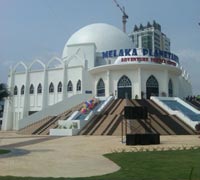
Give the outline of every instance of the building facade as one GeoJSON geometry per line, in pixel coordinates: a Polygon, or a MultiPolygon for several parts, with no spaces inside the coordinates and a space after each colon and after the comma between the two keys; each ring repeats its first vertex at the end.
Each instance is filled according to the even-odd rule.
{"type": "Polygon", "coordinates": [[[152,49],[154,52],[157,48],[158,49],[165,51],[170,52],[170,39],[161,31],[161,27],[160,24],[159,24],[154,21],[152,22],[154,23],[150,24],[149,21],[146,26],[143,26],[141,23],[139,26],[135,25],[133,31],[129,35],[133,42],[137,49],[138,48],[143,48],[152,49]]]}
{"type": "Polygon", "coordinates": [[[191,85],[188,79],[188,76],[182,68],[179,61],[178,56],[169,52],[160,49],[154,51],[148,48],[136,48],[128,36],[120,30],[113,26],[107,24],[100,23],[89,25],[80,29],[71,36],[64,47],[62,58],[54,57],[45,63],[38,59],[33,60],[31,64],[27,65],[23,62],[18,62],[14,67],[10,69],[8,80],[8,85],[13,95],[10,100],[6,100],[5,105],[3,123],[3,129],[8,130],[19,129],[18,124],[22,119],[27,117],[36,112],[41,111],[51,106],[57,108],[56,104],[63,101],[68,101],[69,98],[77,95],[82,96],[88,95],[97,97],[106,98],[112,95],[118,98],[150,98],[150,96],[172,96],[185,97],[192,94],[191,89],[191,85]]]}

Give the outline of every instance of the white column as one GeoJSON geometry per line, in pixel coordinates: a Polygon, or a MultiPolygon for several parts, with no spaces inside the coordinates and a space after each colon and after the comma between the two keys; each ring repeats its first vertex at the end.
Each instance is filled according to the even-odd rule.
{"type": "MultiPolygon", "coordinates": [[[[29,72],[27,68],[26,72],[25,85],[24,95],[23,110],[23,118],[28,116],[28,113],[30,105],[30,99],[29,90],[30,86],[29,77],[29,72]]],[[[19,92],[20,94],[20,89],[19,92]]]]}
{"type": "Polygon", "coordinates": [[[110,87],[110,72],[108,69],[106,73],[107,77],[107,84],[105,88],[107,89],[106,94],[104,95],[109,96],[110,96],[110,93],[112,93],[110,87]]]}
{"type": "Polygon", "coordinates": [[[152,34],[152,50],[154,53],[155,49],[155,43],[154,32],[152,32],[153,36],[152,34]]]}
{"type": "Polygon", "coordinates": [[[63,86],[62,99],[63,100],[67,98],[67,67],[68,69],[67,63],[66,65],[64,61],[63,77],[63,86]]]}
{"type": "Polygon", "coordinates": [[[42,109],[43,109],[48,106],[48,101],[47,103],[48,99],[49,90],[48,87],[48,71],[45,66],[44,73],[43,81],[42,88],[42,109]]]}
{"type": "MultiPolygon", "coordinates": [[[[139,67],[137,72],[138,80],[138,92],[137,90],[138,93],[137,94],[139,99],[143,98],[141,96],[141,68],[139,67]]],[[[133,89],[134,89],[134,83],[133,85],[133,89]]],[[[133,90],[131,91],[133,92],[133,90]]]]}
{"type": "MultiPolygon", "coordinates": [[[[81,72],[82,76],[80,79],[81,81],[81,94],[84,94],[85,92],[85,88],[86,90],[85,85],[85,78],[86,80],[85,75],[85,67],[82,67],[82,74],[81,72]]],[[[91,90],[93,91],[93,89],[91,90]]],[[[94,93],[95,92],[93,92],[93,93],[94,93]]]]}

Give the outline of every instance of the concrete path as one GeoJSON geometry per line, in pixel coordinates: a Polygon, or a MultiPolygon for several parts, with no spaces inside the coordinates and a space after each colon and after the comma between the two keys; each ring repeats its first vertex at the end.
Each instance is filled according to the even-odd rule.
{"type": "Polygon", "coordinates": [[[12,149],[11,153],[4,155],[0,155],[0,176],[23,176],[46,177],[83,177],[101,175],[117,171],[121,168],[101,155],[106,153],[110,153],[118,151],[134,151],[143,148],[155,149],[156,148],[166,148],[200,146],[200,138],[197,136],[161,136],[161,145],[147,146],[142,147],[140,146],[127,146],[121,143],[121,138],[114,136],[85,136],[63,137],[35,136],[24,136],[13,133],[4,133],[0,132],[0,148],[12,149]]]}

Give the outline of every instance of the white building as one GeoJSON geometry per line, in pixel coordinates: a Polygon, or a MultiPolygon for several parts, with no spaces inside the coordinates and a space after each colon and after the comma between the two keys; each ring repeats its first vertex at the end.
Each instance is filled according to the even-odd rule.
{"type": "Polygon", "coordinates": [[[4,112],[3,126],[3,130],[16,130],[20,128],[18,125],[22,120],[33,113],[43,110],[54,104],[55,111],[57,107],[55,104],[59,102],[66,101],[70,104],[69,98],[78,94],[80,98],[75,103],[80,103],[86,96],[108,97],[111,93],[117,98],[148,98],[152,95],[159,96],[172,96],[185,97],[191,94],[191,85],[188,79],[188,75],[181,67],[177,56],[171,53],[161,50],[152,52],[148,49],[134,48],[133,44],[127,35],[117,28],[107,24],[103,24],[99,23],[86,26],[74,33],[67,42],[64,48],[63,53],[61,58],[53,57],[46,65],[39,59],[34,60],[31,64],[27,65],[23,62],[17,63],[14,67],[10,69],[8,80],[8,85],[13,94],[12,98],[6,101],[4,112]]]}

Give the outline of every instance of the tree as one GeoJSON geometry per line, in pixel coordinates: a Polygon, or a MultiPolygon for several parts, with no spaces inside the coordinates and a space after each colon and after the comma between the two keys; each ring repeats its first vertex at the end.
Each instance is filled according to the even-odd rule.
{"type": "Polygon", "coordinates": [[[2,83],[0,83],[0,117],[4,116],[3,115],[4,105],[4,98],[6,98],[10,96],[11,94],[8,89],[6,84],[2,83]]]}
{"type": "Polygon", "coordinates": [[[5,98],[9,97],[11,94],[8,89],[6,84],[2,83],[0,83],[0,101],[1,101],[5,98]]]}

